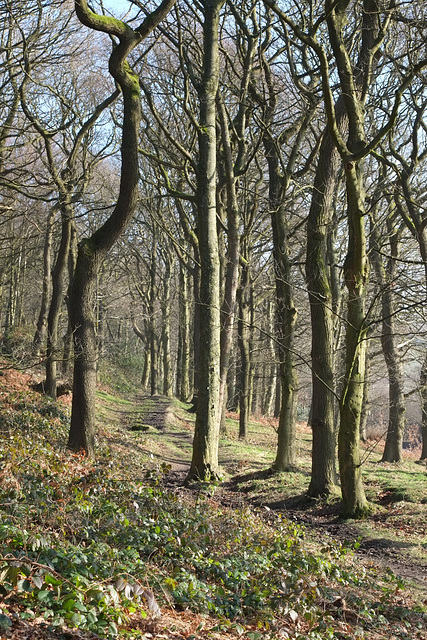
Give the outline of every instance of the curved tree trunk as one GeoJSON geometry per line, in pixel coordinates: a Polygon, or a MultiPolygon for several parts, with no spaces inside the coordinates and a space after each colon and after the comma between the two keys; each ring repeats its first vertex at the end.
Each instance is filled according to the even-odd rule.
{"type": "Polygon", "coordinates": [[[110,57],[109,68],[111,74],[122,90],[123,98],[123,117],[121,155],[121,176],[118,200],[113,212],[103,225],[88,238],[79,243],[76,270],[71,289],[70,302],[72,317],[75,355],[71,425],[68,443],[69,448],[90,455],[94,453],[96,362],[96,341],[93,311],[94,295],[97,273],[107,253],[131,220],[137,203],[139,172],[138,148],[141,113],[139,78],[132,71],[127,61],[127,56],[155,27],[169,11],[175,0],[164,0],[154,12],[148,15],[136,31],[116,18],[97,15],[89,9],[86,0],[76,0],[75,6],[78,19],[88,27],[116,36],[119,40],[110,57]]]}

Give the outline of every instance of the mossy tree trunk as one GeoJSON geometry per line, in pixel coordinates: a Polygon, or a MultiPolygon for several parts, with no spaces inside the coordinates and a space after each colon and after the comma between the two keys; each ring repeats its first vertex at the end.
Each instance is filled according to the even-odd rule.
{"type": "Polygon", "coordinates": [[[348,245],[344,269],[344,277],[348,293],[346,341],[346,358],[344,384],[340,400],[340,425],[338,439],[338,452],[342,497],[342,511],[344,515],[356,517],[366,512],[367,504],[363,485],[360,452],[360,426],[364,393],[367,335],[365,315],[365,298],[369,267],[366,248],[363,167],[363,157],[367,154],[366,147],[364,119],[364,109],[368,88],[372,82],[375,59],[386,30],[382,30],[386,23],[380,27],[380,14],[377,0],[364,0],[362,8],[362,36],[358,59],[355,65],[351,58],[351,52],[347,47],[345,34],[349,2],[334,4],[328,0],[326,6],[328,13],[327,21],[329,36],[340,81],[340,87],[348,118],[348,137],[346,143],[339,130],[332,108],[332,100],[329,86],[325,95],[327,99],[328,125],[333,131],[334,139],[343,161],[347,199],[348,245]]]}
{"type": "Polygon", "coordinates": [[[296,417],[298,390],[298,382],[294,358],[294,348],[297,313],[294,302],[294,295],[292,283],[292,267],[289,254],[288,228],[286,196],[298,154],[314,110],[309,106],[296,127],[282,133],[277,139],[271,133],[278,105],[277,93],[270,64],[263,55],[262,65],[267,91],[267,101],[253,88],[252,93],[254,98],[265,110],[262,135],[262,142],[268,169],[268,193],[273,243],[273,253],[276,295],[277,348],[279,357],[280,387],[280,408],[276,457],[272,467],[275,471],[284,471],[292,469],[295,464],[295,453],[296,417]],[[282,158],[281,146],[292,139],[298,130],[286,161],[282,158]]]}
{"type": "Polygon", "coordinates": [[[201,270],[200,277],[200,353],[197,409],[192,458],[187,481],[196,479],[209,480],[218,477],[219,410],[220,334],[220,271],[218,245],[216,197],[217,170],[216,127],[216,97],[219,80],[219,56],[218,35],[220,11],[224,0],[205,0],[203,4],[204,14],[203,72],[198,91],[200,105],[199,138],[199,156],[197,174],[197,208],[198,234],[201,270]]]}
{"type": "MultiPolygon", "coordinates": [[[[328,237],[331,232],[334,193],[336,189],[340,163],[340,156],[331,136],[326,131],[320,150],[307,226],[306,279],[310,306],[312,343],[311,350],[312,384],[312,397],[310,413],[310,424],[313,436],[311,477],[308,494],[313,497],[329,495],[334,492],[337,480],[336,467],[336,456],[335,399],[334,387],[335,383],[334,356],[334,314],[332,290],[329,278],[328,255],[328,237]]],[[[335,110],[339,117],[340,127],[345,126],[344,109],[338,105],[335,110]]]]}
{"type": "Polygon", "coordinates": [[[106,33],[120,41],[113,50],[109,62],[109,70],[121,90],[123,97],[123,116],[121,154],[121,174],[118,200],[110,217],[88,238],[82,240],[79,244],[75,274],[70,293],[75,354],[71,424],[67,447],[74,451],[81,451],[88,455],[94,454],[95,438],[95,417],[96,353],[95,318],[93,313],[95,288],[98,271],[107,253],[131,221],[137,203],[139,172],[139,161],[138,152],[141,111],[139,79],[130,68],[127,58],[131,52],[157,25],[167,15],[175,0],[164,0],[157,9],[147,16],[140,26],[134,29],[127,24],[112,17],[96,14],[89,9],[86,0],[76,0],[75,9],[79,20],[89,28],[106,33]]]}
{"type": "Polygon", "coordinates": [[[360,426],[365,378],[366,350],[365,293],[368,270],[368,263],[366,251],[363,191],[361,167],[355,163],[349,162],[346,168],[347,203],[347,214],[349,229],[348,250],[344,268],[345,280],[348,292],[346,342],[345,380],[340,402],[340,425],[338,439],[338,452],[342,497],[342,511],[344,515],[355,516],[363,515],[367,508],[367,503],[363,486],[360,450],[360,426]]]}

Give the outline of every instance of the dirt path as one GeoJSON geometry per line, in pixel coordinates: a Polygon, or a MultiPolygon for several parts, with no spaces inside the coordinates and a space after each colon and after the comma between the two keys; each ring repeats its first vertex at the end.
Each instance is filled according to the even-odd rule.
{"type": "MultiPolygon", "coordinates": [[[[333,540],[351,547],[356,541],[358,547],[354,552],[362,563],[375,565],[384,570],[389,570],[411,583],[419,593],[422,600],[427,601],[427,564],[413,555],[415,544],[413,539],[406,539],[403,530],[399,539],[389,535],[391,525],[386,522],[376,522],[374,518],[364,522],[339,521],[337,506],[332,507],[317,503],[316,507],[301,504],[301,498],[274,502],[262,501],[237,487],[243,476],[236,476],[236,464],[229,468],[227,462],[229,457],[225,456],[222,463],[231,476],[228,482],[223,483],[215,496],[218,501],[227,506],[237,508],[249,504],[256,508],[268,509],[282,513],[288,518],[304,526],[308,535],[317,540],[321,537],[323,544],[333,540]]],[[[129,406],[117,410],[117,415],[122,426],[120,430],[122,439],[126,433],[127,446],[134,451],[135,463],[140,454],[149,458],[152,464],[164,471],[163,483],[166,488],[182,492],[184,481],[190,466],[194,421],[190,416],[186,417],[185,412],[175,412],[169,400],[161,396],[151,397],[141,395],[135,397],[129,406]]],[[[253,472],[253,476],[267,474],[265,467],[263,471],[253,472]]],[[[134,462],[129,458],[129,466],[134,462]]]]}
{"type": "Polygon", "coordinates": [[[168,475],[176,476],[175,483],[179,482],[181,475],[185,476],[188,471],[193,437],[191,422],[187,423],[174,412],[170,400],[163,396],[149,396],[140,394],[135,396],[126,405],[113,406],[107,403],[107,412],[108,418],[118,425],[118,428],[107,436],[115,447],[125,447],[129,450],[128,469],[134,471],[134,477],[138,476],[141,460],[147,463],[147,457],[149,466],[167,466],[168,475]]]}
{"type": "Polygon", "coordinates": [[[427,602],[427,565],[421,559],[417,560],[407,553],[413,543],[404,540],[398,541],[385,537],[368,535],[364,524],[356,521],[352,524],[339,520],[323,522],[316,518],[307,521],[305,514],[295,514],[298,519],[302,520],[307,528],[324,539],[330,538],[342,543],[351,543],[356,541],[359,545],[354,554],[365,564],[375,564],[383,569],[391,571],[396,575],[412,583],[423,599],[427,602]]]}

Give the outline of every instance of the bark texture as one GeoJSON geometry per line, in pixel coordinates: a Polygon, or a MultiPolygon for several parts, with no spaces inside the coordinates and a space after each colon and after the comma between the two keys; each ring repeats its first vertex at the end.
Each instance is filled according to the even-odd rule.
{"type": "Polygon", "coordinates": [[[196,421],[191,464],[187,480],[210,480],[218,477],[219,407],[220,343],[220,274],[216,206],[217,157],[216,140],[216,97],[219,79],[219,59],[218,34],[220,11],[224,0],[205,0],[204,5],[204,48],[203,75],[198,90],[200,106],[199,139],[199,156],[197,176],[197,206],[198,234],[201,270],[200,277],[200,344],[199,377],[196,421]]]}

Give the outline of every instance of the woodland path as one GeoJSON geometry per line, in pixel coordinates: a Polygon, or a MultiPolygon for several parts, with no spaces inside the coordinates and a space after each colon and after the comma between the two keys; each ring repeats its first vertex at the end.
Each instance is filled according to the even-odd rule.
{"type": "MultiPolygon", "coordinates": [[[[281,512],[287,518],[304,526],[308,536],[319,540],[319,534],[324,544],[334,540],[348,546],[357,541],[360,545],[355,552],[363,563],[377,565],[380,569],[391,571],[411,584],[427,604],[427,553],[422,559],[408,553],[413,542],[405,539],[404,526],[398,537],[390,536],[390,527],[386,518],[377,515],[370,519],[368,528],[367,521],[341,521],[338,517],[337,506],[325,505],[319,503],[308,505],[302,504],[301,497],[277,502],[262,501],[239,488],[245,476],[236,474],[236,467],[226,453],[220,451],[220,464],[229,475],[229,480],[221,485],[215,493],[215,500],[227,507],[240,508],[249,504],[268,516],[269,511],[281,512]]],[[[164,472],[162,483],[169,489],[181,493],[192,490],[184,488],[183,484],[190,465],[194,423],[194,417],[184,411],[175,411],[171,402],[163,396],[148,397],[138,394],[127,406],[116,409],[116,417],[121,426],[120,431],[122,436],[132,434],[133,447],[132,461],[137,461],[139,453],[148,457],[154,467],[162,468],[164,472]]],[[[248,478],[260,477],[270,473],[266,469],[247,474],[248,478]]],[[[425,522],[421,526],[427,527],[425,522]]]]}

